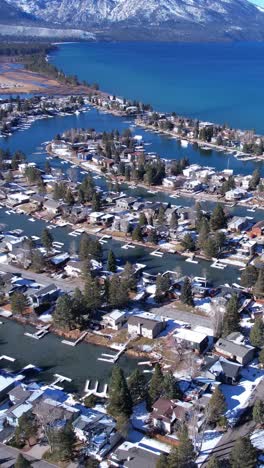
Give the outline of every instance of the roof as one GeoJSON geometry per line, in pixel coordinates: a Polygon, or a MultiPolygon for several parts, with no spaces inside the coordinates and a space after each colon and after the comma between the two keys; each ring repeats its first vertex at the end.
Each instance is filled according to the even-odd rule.
{"type": "Polygon", "coordinates": [[[55,284],[52,284],[48,285],[35,291],[32,295],[36,297],[40,297],[45,295],[48,294],[53,293],[51,292],[57,291],[58,288],[57,287],[55,284]]]}
{"type": "Polygon", "coordinates": [[[13,400],[17,403],[19,402],[21,403],[28,399],[30,397],[31,393],[23,384],[19,385],[18,385],[10,391],[8,392],[9,398],[13,400]]]}
{"type": "Polygon", "coordinates": [[[136,326],[140,324],[141,325],[145,328],[151,330],[155,329],[156,325],[162,322],[161,321],[161,320],[153,318],[149,318],[136,315],[129,317],[128,322],[129,325],[134,325],[136,326]]]}
{"type": "Polygon", "coordinates": [[[145,450],[145,449],[130,443],[126,442],[120,446],[114,453],[112,457],[113,461],[117,459],[118,461],[122,462],[122,465],[127,468],[155,468],[160,455],[160,451],[155,451],[150,448],[145,450]]]}
{"type": "Polygon", "coordinates": [[[116,321],[117,320],[125,316],[126,314],[126,313],[119,310],[115,310],[105,315],[104,318],[109,318],[116,321]]]}
{"type": "Polygon", "coordinates": [[[47,208],[55,209],[59,209],[58,208],[60,205],[60,203],[54,200],[48,200],[44,202],[44,206],[47,208]]]}
{"type": "Polygon", "coordinates": [[[239,357],[243,358],[254,349],[253,347],[241,344],[236,343],[232,341],[230,341],[226,339],[220,338],[217,342],[215,346],[217,348],[218,348],[224,352],[230,353],[231,354],[235,356],[239,356],[239,357]]]}
{"type": "Polygon", "coordinates": [[[190,342],[199,344],[203,342],[207,337],[207,335],[206,334],[191,330],[183,328],[179,328],[174,335],[175,338],[190,342]]]}

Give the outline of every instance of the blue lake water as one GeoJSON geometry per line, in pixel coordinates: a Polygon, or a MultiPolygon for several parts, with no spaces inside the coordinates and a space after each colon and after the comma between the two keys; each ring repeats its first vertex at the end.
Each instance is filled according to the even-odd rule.
{"type": "Polygon", "coordinates": [[[82,43],[64,44],[55,52],[51,54],[51,61],[67,73],[75,74],[91,83],[98,82],[103,90],[130,98],[140,100],[151,103],[156,109],[164,111],[172,111],[206,120],[222,123],[226,122],[236,127],[254,129],[258,132],[264,133],[264,95],[263,91],[264,75],[264,43],[196,44],[164,43],[136,43],[82,43]]]}

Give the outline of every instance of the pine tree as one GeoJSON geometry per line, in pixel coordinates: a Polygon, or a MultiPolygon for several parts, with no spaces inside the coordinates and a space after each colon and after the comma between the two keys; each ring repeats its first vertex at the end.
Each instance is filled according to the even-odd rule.
{"type": "Polygon", "coordinates": [[[221,468],[221,465],[222,467],[220,460],[219,462],[217,458],[213,456],[214,457],[210,457],[210,458],[207,464],[206,463],[206,468],[221,468]]]}
{"type": "Polygon", "coordinates": [[[114,417],[118,417],[123,416],[130,417],[132,413],[132,399],[128,387],[126,379],[122,370],[118,366],[114,366],[113,369],[109,386],[109,397],[108,412],[114,417]]]}
{"type": "Polygon", "coordinates": [[[50,231],[46,228],[45,228],[42,233],[41,237],[41,241],[44,248],[49,252],[52,248],[53,244],[53,240],[54,240],[52,235],[50,231]]]}
{"type": "Polygon", "coordinates": [[[182,241],[182,245],[185,251],[186,250],[191,251],[191,252],[195,250],[195,243],[191,234],[190,233],[186,233],[182,241]]]}
{"type": "Polygon", "coordinates": [[[184,468],[191,468],[194,464],[195,457],[195,453],[193,445],[190,439],[189,439],[187,426],[184,424],[179,433],[178,438],[180,443],[178,447],[172,449],[168,457],[168,464],[169,468],[177,468],[175,467],[184,468]]]}
{"type": "Polygon", "coordinates": [[[263,367],[264,365],[264,349],[262,349],[259,354],[259,362],[263,367]]]}
{"type": "Polygon", "coordinates": [[[203,249],[206,256],[206,257],[211,258],[216,257],[217,253],[218,253],[218,249],[215,241],[214,238],[210,237],[206,239],[203,244],[203,249]]]}
{"type": "Polygon", "coordinates": [[[169,399],[176,399],[180,397],[180,392],[177,386],[177,382],[171,371],[169,371],[164,375],[163,388],[164,392],[164,396],[169,399]]]}
{"type": "Polygon", "coordinates": [[[92,200],[92,207],[93,211],[96,211],[94,212],[100,211],[101,207],[101,198],[99,193],[97,192],[96,191],[93,195],[92,200]]]}
{"type": "Polygon", "coordinates": [[[121,275],[122,281],[123,282],[125,287],[129,290],[135,290],[137,286],[137,282],[135,276],[134,268],[132,264],[130,262],[126,262],[124,269],[121,275]]]}
{"type": "Polygon", "coordinates": [[[209,411],[208,418],[208,422],[212,423],[213,424],[217,424],[226,411],[227,407],[225,398],[219,387],[216,387],[216,388],[211,398],[210,398],[208,407],[209,411]]]}
{"type": "Polygon", "coordinates": [[[254,292],[257,297],[263,297],[264,293],[264,270],[262,269],[260,269],[258,274],[258,278],[254,288],[254,292]]]}
{"type": "Polygon", "coordinates": [[[117,270],[117,265],[116,258],[112,250],[110,250],[108,254],[107,266],[107,270],[110,272],[115,273],[117,270]]]}
{"type": "Polygon", "coordinates": [[[236,441],[231,453],[231,457],[230,459],[232,468],[255,468],[257,464],[257,451],[252,444],[249,437],[241,437],[236,441]]]}
{"type": "Polygon", "coordinates": [[[74,329],[76,325],[75,324],[75,318],[73,308],[73,301],[71,297],[67,294],[64,294],[58,298],[53,316],[53,320],[54,324],[60,328],[62,328],[68,330],[74,329]]]}
{"type": "Polygon", "coordinates": [[[257,268],[253,265],[247,265],[245,269],[242,271],[241,278],[241,285],[246,288],[252,288],[255,284],[257,282],[258,276],[258,272],[257,268]]]}
{"type": "Polygon", "coordinates": [[[237,295],[233,295],[229,300],[226,306],[226,311],[224,316],[223,329],[223,336],[225,337],[229,335],[230,333],[234,332],[239,331],[240,328],[239,303],[237,295]]]}
{"type": "Polygon", "coordinates": [[[23,454],[19,454],[17,457],[14,467],[17,468],[27,468],[31,467],[31,463],[26,459],[21,455],[23,454]]]}
{"type": "Polygon", "coordinates": [[[149,234],[148,237],[148,242],[156,245],[158,242],[158,237],[157,233],[155,229],[152,229],[149,234]]]}
{"type": "Polygon", "coordinates": [[[163,392],[163,387],[164,379],[160,364],[158,362],[155,366],[154,372],[151,379],[149,389],[149,394],[152,405],[162,394],[163,392]]]}
{"type": "Polygon", "coordinates": [[[12,313],[14,314],[18,314],[23,315],[26,311],[29,306],[29,302],[27,297],[21,292],[19,291],[15,291],[11,296],[10,300],[12,313]]]}
{"type": "Polygon", "coordinates": [[[94,279],[91,275],[91,274],[86,275],[86,280],[84,290],[84,301],[87,308],[92,313],[102,305],[102,300],[101,287],[99,282],[97,278],[94,279]]]}
{"type": "Polygon", "coordinates": [[[217,204],[213,211],[210,221],[210,225],[212,230],[215,231],[226,227],[227,225],[226,215],[225,214],[222,206],[220,205],[222,204],[217,204]]]}
{"type": "Polygon", "coordinates": [[[146,226],[148,223],[147,224],[147,219],[145,213],[143,212],[141,212],[139,218],[139,226],[142,227],[146,226]]]}
{"type": "Polygon", "coordinates": [[[178,227],[178,218],[176,213],[174,211],[171,216],[170,223],[170,229],[172,230],[176,230],[178,227]]]}
{"type": "Polygon", "coordinates": [[[203,250],[204,246],[210,232],[209,222],[208,222],[207,218],[203,217],[202,217],[199,222],[199,224],[197,227],[199,234],[197,243],[199,248],[202,250],[203,250]]]}
{"type": "Polygon", "coordinates": [[[91,240],[90,236],[86,233],[84,232],[81,236],[80,240],[79,249],[79,256],[82,261],[87,259],[90,255],[90,246],[91,240]]]}
{"type": "Polygon", "coordinates": [[[253,409],[253,420],[258,424],[264,425],[264,402],[261,400],[256,400],[253,409]]]}
{"type": "Polygon", "coordinates": [[[18,420],[18,424],[16,428],[14,437],[17,445],[20,446],[20,444],[24,444],[29,441],[31,437],[37,437],[37,430],[38,432],[37,422],[35,416],[31,413],[33,412],[25,412],[18,420]]]}
{"type": "Polygon", "coordinates": [[[164,454],[161,454],[159,457],[159,458],[156,464],[156,468],[168,468],[168,455],[164,454]]]}
{"type": "Polygon", "coordinates": [[[263,319],[259,317],[260,318],[257,318],[250,332],[250,338],[251,344],[255,347],[256,347],[260,348],[264,346],[264,324],[263,319]]]}
{"type": "Polygon", "coordinates": [[[45,261],[44,257],[40,251],[36,249],[32,255],[32,262],[31,267],[34,272],[39,273],[43,271],[45,266],[45,261]]]}
{"type": "Polygon", "coordinates": [[[185,277],[183,285],[181,291],[181,301],[182,303],[193,307],[194,306],[194,302],[193,298],[192,289],[191,283],[188,277],[185,277]]]}
{"type": "Polygon", "coordinates": [[[69,189],[68,189],[65,195],[65,199],[64,199],[66,204],[70,205],[68,206],[73,206],[75,202],[75,199],[73,194],[71,190],[69,189]]]}
{"type": "Polygon", "coordinates": [[[255,169],[249,182],[249,189],[252,190],[256,190],[257,187],[259,183],[261,178],[260,173],[258,169],[255,169]]]}
{"type": "Polygon", "coordinates": [[[168,293],[170,286],[170,280],[168,275],[163,275],[159,274],[156,279],[156,287],[155,298],[157,302],[161,302],[164,297],[166,293],[168,293]]]}
{"type": "Polygon", "coordinates": [[[115,275],[116,276],[112,277],[109,283],[109,289],[108,293],[109,297],[109,305],[114,308],[124,307],[129,301],[129,297],[127,284],[126,280],[122,280],[121,276],[115,275]]]}
{"type": "Polygon", "coordinates": [[[146,395],[147,387],[147,382],[145,376],[139,369],[135,369],[130,376],[128,380],[128,386],[131,396],[132,400],[134,404],[139,401],[145,399],[146,395]]]}
{"type": "Polygon", "coordinates": [[[140,226],[136,226],[133,231],[132,234],[132,239],[133,241],[137,241],[141,242],[143,239],[143,238],[140,226]]]}

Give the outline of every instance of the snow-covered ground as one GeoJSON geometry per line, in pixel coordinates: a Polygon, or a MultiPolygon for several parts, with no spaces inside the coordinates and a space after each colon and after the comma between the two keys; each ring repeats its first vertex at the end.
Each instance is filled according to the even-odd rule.
{"type": "Polygon", "coordinates": [[[147,432],[148,426],[147,422],[149,418],[150,413],[147,412],[146,406],[145,402],[142,402],[134,407],[133,412],[131,419],[132,426],[136,429],[147,432]]]}
{"type": "Polygon", "coordinates": [[[202,445],[199,456],[198,457],[196,461],[196,463],[197,463],[199,467],[206,459],[214,448],[220,441],[223,435],[223,433],[215,430],[207,430],[209,431],[205,431],[202,445]]]}
{"type": "Polygon", "coordinates": [[[254,431],[250,438],[252,443],[254,446],[256,448],[260,450],[264,451],[264,430],[259,429],[254,431]]]}
{"type": "Polygon", "coordinates": [[[248,366],[241,371],[242,378],[238,385],[233,386],[224,384],[221,385],[221,389],[226,399],[228,409],[226,415],[230,423],[233,424],[238,418],[243,411],[247,406],[254,394],[253,393],[258,384],[260,383],[264,375],[264,371],[252,366],[248,366]]]}

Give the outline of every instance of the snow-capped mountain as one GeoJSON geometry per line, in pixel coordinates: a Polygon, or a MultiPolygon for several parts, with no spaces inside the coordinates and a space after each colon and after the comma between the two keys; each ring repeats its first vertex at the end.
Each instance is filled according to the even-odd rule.
{"type": "Polygon", "coordinates": [[[113,36],[123,34],[125,38],[134,33],[155,38],[159,36],[165,39],[175,38],[188,39],[193,37],[210,40],[215,38],[264,39],[264,13],[247,0],[5,0],[11,5],[17,7],[24,12],[31,15],[40,20],[69,26],[80,27],[84,29],[93,27],[113,36]]]}

